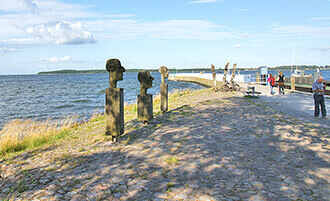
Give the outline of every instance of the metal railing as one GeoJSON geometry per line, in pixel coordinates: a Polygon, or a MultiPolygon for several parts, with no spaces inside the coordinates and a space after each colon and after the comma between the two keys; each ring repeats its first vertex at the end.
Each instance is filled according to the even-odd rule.
{"type": "Polygon", "coordinates": [[[267,84],[267,76],[265,75],[261,75],[257,73],[257,74],[244,75],[244,83],[249,84],[267,84]]]}

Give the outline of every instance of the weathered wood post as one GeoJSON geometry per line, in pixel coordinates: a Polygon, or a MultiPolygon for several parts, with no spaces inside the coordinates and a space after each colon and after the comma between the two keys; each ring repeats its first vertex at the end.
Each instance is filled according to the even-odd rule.
{"type": "Polygon", "coordinates": [[[120,135],[124,133],[124,99],[123,88],[117,88],[117,81],[123,80],[123,72],[125,72],[125,68],[121,66],[120,60],[116,59],[109,59],[106,63],[106,68],[109,73],[109,88],[106,89],[106,101],[105,108],[106,126],[106,130],[105,134],[108,136],[111,136],[111,141],[116,142],[120,135]]]}
{"type": "Polygon", "coordinates": [[[227,62],[227,64],[225,66],[223,78],[223,84],[226,84],[227,83],[226,78],[226,77],[228,70],[229,62],[227,62]]]}
{"type": "Polygon", "coordinates": [[[230,83],[234,84],[234,79],[236,74],[236,70],[237,64],[235,63],[234,62],[233,67],[231,78],[230,83]]]}
{"type": "Polygon", "coordinates": [[[295,77],[293,76],[291,76],[291,90],[295,90],[295,77]]]}
{"type": "Polygon", "coordinates": [[[215,68],[213,64],[211,64],[212,75],[213,81],[213,90],[216,90],[217,89],[216,76],[215,68]]]}
{"type": "Polygon", "coordinates": [[[161,73],[161,82],[160,86],[161,90],[161,110],[164,114],[168,109],[168,84],[165,83],[165,78],[168,78],[169,72],[169,70],[164,66],[163,66],[159,68],[159,72],[161,73]]]}
{"type": "Polygon", "coordinates": [[[137,109],[138,117],[138,121],[142,121],[145,123],[149,122],[149,121],[153,120],[153,98],[152,94],[147,94],[147,89],[152,87],[152,83],[154,79],[154,77],[152,77],[148,71],[142,71],[138,73],[138,80],[140,83],[140,94],[138,94],[137,109]]]}

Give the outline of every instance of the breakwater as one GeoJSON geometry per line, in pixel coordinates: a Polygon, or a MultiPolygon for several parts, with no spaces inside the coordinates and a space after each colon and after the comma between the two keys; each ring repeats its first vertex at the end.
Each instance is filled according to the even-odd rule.
{"type": "MultiPolygon", "coordinates": [[[[212,74],[210,73],[198,74],[200,73],[179,73],[174,76],[173,74],[167,79],[174,81],[181,81],[186,82],[195,83],[203,85],[207,87],[212,87],[213,85],[212,74]]],[[[295,82],[295,89],[296,91],[300,91],[312,93],[312,88],[313,78],[311,77],[296,77],[295,82]]],[[[240,83],[250,84],[251,80],[251,75],[244,75],[240,74],[242,75],[237,75],[234,80],[235,82],[240,83]]],[[[285,88],[287,89],[291,89],[291,77],[286,77],[285,80],[285,88]]],[[[219,87],[223,84],[222,80],[223,76],[223,74],[219,74],[221,75],[217,75],[217,86],[219,87]]],[[[329,91],[330,81],[324,81],[324,85],[328,86],[328,90],[326,86],[325,94],[330,96],[330,89],[329,91]]],[[[227,75],[227,81],[229,81],[231,75],[227,75]]],[[[252,84],[256,84],[258,83],[254,83],[252,84]]],[[[257,78],[256,81],[258,80],[257,78]]]]}
{"type": "MultiPolygon", "coordinates": [[[[202,85],[208,87],[212,87],[213,85],[213,81],[211,79],[196,77],[180,76],[172,76],[168,78],[168,80],[173,81],[180,81],[194,83],[202,85]]],[[[221,86],[223,82],[221,82],[217,80],[217,86],[221,86]]]]}

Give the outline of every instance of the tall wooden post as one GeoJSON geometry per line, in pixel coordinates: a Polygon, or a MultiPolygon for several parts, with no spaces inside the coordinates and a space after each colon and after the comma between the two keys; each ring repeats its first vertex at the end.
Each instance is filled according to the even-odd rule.
{"type": "Polygon", "coordinates": [[[105,133],[107,136],[111,136],[112,141],[115,142],[117,141],[120,135],[124,133],[124,99],[123,88],[117,88],[117,82],[123,79],[123,72],[125,72],[125,68],[121,66],[120,60],[116,59],[109,59],[106,64],[106,68],[109,73],[109,88],[106,89],[105,113],[106,121],[106,129],[105,133]]]}
{"type": "Polygon", "coordinates": [[[295,90],[295,77],[291,76],[291,90],[295,90]]]}

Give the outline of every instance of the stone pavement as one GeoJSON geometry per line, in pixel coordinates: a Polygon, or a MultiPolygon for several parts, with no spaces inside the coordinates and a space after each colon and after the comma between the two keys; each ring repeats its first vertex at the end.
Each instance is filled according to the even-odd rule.
{"type": "MultiPolygon", "coordinates": [[[[301,119],[307,120],[310,122],[324,124],[330,127],[330,109],[329,111],[330,103],[330,97],[325,95],[325,103],[327,111],[328,119],[314,119],[314,103],[313,94],[311,93],[302,92],[285,89],[285,95],[279,95],[278,91],[278,87],[274,88],[275,95],[270,95],[270,86],[258,85],[248,85],[250,86],[254,86],[256,91],[258,91],[262,93],[259,100],[255,100],[261,104],[265,102],[276,110],[295,117],[301,119]]],[[[247,91],[247,84],[240,84],[242,87],[242,91],[247,91]]],[[[321,117],[321,112],[320,115],[321,117]]]]}
{"type": "Polygon", "coordinates": [[[116,143],[99,140],[104,132],[104,122],[94,122],[84,125],[72,135],[72,140],[20,154],[12,158],[0,161],[3,178],[0,181],[0,198],[10,200],[158,200],[200,200],[204,201],[219,200],[232,201],[239,200],[260,201],[271,200],[278,201],[301,200],[329,200],[329,161],[329,127],[325,124],[312,123],[275,110],[267,103],[258,102],[264,98],[256,99],[243,98],[241,93],[217,93],[208,89],[186,93],[172,98],[173,102],[168,113],[164,115],[156,114],[154,122],[146,125],[133,120],[126,124],[126,134],[116,143]]]}

